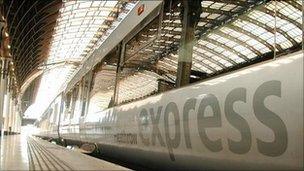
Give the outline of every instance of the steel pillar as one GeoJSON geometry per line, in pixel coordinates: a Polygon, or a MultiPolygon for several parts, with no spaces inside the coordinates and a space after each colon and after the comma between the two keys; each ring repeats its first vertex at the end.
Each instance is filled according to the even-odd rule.
{"type": "Polygon", "coordinates": [[[199,21],[202,10],[201,4],[202,0],[182,0],[181,7],[182,32],[181,36],[179,53],[178,64],[176,83],[176,87],[181,87],[186,85],[189,84],[190,80],[190,76],[192,64],[192,60],[193,48],[194,44],[196,41],[195,35],[195,31],[198,21],[199,21]]]}
{"type": "MultiPolygon", "coordinates": [[[[4,127],[4,119],[3,119],[5,111],[4,110],[4,105],[6,105],[5,100],[5,94],[7,93],[8,89],[8,83],[9,71],[9,67],[11,60],[12,59],[8,58],[0,57],[0,78],[1,76],[0,81],[0,133],[1,131],[0,135],[3,135],[4,127]]],[[[8,107],[7,105],[6,107],[8,107]]]]}
{"type": "Polygon", "coordinates": [[[11,95],[9,91],[7,90],[4,100],[3,115],[4,117],[5,115],[4,126],[3,128],[5,135],[8,135],[9,129],[10,111],[10,107],[11,95]]]}
{"type": "Polygon", "coordinates": [[[10,117],[9,126],[10,134],[13,134],[14,132],[14,127],[15,113],[15,100],[13,97],[11,100],[10,113],[10,117]]]}
{"type": "Polygon", "coordinates": [[[113,102],[115,104],[110,104],[109,107],[112,107],[112,105],[118,105],[119,101],[118,102],[119,94],[119,84],[120,74],[123,68],[124,62],[126,42],[124,41],[123,40],[119,46],[118,51],[118,60],[117,64],[116,73],[114,89],[113,102]]]}

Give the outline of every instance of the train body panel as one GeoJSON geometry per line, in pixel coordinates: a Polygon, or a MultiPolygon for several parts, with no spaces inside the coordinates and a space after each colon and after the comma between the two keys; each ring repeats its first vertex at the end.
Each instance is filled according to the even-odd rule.
{"type": "MultiPolygon", "coordinates": [[[[218,169],[222,170],[241,169],[262,169],[280,170],[284,169],[301,170],[303,165],[303,51],[274,60],[262,63],[234,72],[182,88],[170,91],[135,102],[112,108],[96,113],[89,113],[84,117],[75,118],[60,123],[60,136],[67,139],[96,143],[100,144],[101,150],[104,154],[147,165],[173,169],[218,169]]],[[[47,136],[58,136],[55,130],[40,134],[47,136]]]]}

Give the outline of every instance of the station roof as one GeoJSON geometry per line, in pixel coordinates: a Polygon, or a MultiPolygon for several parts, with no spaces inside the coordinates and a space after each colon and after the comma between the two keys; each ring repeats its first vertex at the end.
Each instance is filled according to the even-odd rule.
{"type": "MultiPolygon", "coordinates": [[[[100,38],[105,36],[106,31],[114,29],[118,19],[122,19],[125,14],[129,11],[133,3],[128,3],[124,1],[86,1],[82,0],[76,1],[47,0],[43,1],[37,0],[23,0],[19,1],[11,0],[5,0],[3,3],[4,14],[9,28],[9,33],[12,47],[11,52],[15,62],[18,73],[17,78],[21,87],[38,71],[43,71],[40,83],[32,93],[38,91],[36,101],[40,102],[39,106],[47,106],[56,96],[62,84],[66,82],[80,65],[88,53],[94,50],[100,43],[100,38]]],[[[25,93],[26,95],[31,93],[25,93]]]]}
{"type": "MultiPolygon", "coordinates": [[[[75,72],[92,52],[99,47],[105,38],[111,35],[109,30],[113,30],[135,5],[136,1],[84,1],[36,0],[3,0],[4,13],[8,23],[12,55],[16,62],[17,72],[17,78],[20,84],[24,83],[29,76],[39,69],[44,71],[38,92],[37,101],[47,98],[51,99],[55,97],[63,83],[69,81],[75,72]]],[[[197,40],[194,47],[192,68],[193,72],[203,73],[204,78],[210,77],[267,59],[273,58],[274,53],[279,56],[299,49],[302,42],[302,0],[279,1],[269,0],[203,0],[201,4],[203,12],[195,32],[197,40]]],[[[145,97],[158,92],[158,80],[162,79],[174,83],[176,78],[178,54],[182,30],[182,26],[179,1],[166,0],[163,17],[157,17],[133,38],[127,43],[124,69],[119,76],[119,104],[145,97]]],[[[92,96],[103,109],[107,107],[113,94],[116,71],[116,60],[108,60],[102,65],[101,70],[96,73],[92,96]]]]}
{"type": "MultiPolygon", "coordinates": [[[[205,0],[201,3],[203,11],[200,18],[196,32],[197,41],[195,42],[193,54],[192,70],[205,73],[205,77],[210,77],[274,57],[274,51],[276,48],[276,55],[279,56],[300,49],[302,41],[302,6],[300,0],[288,1],[247,1],[235,0],[231,1],[227,0],[205,0]]],[[[120,76],[118,101],[121,103],[132,101],[158,92],[158,79],[163,79],[173,83],[175,82],[178,62],[178,52],[182,29],[182,23],[180,19],[180,13],[179,4],[170,3],[165,7],[170,9],[163,14],[163,20],[160,25],[157,19],[151,23],[127,44],[126,60],[124,67],[129,69],[120,76]]],[[[112,93],[104,93],[95,99],[102,98],[104,103],[100,105],[106,108],[111,98],[112,93]]],[[[110,71],[105,69],[104,72],[112,72],[112,81],[115,76],[115,70],[110,71]]],[[[114,87],[107,86],[106,90],[113,91],[114,87]]],[[[108,79],[99,77],[96,79],[104,79],[108,79]]]]}
{"type": "Polygon", "coordinates": [[[39,93],[37,95],[37,102],[40,99],[50,99],[50,101],[57,96],[62,85],[69,80],[72,75],[86,57],[86,55],[98,45],[98,41],[104,34],[107,29],[111,29],[112,24],[116,19],[119,13],[127,13],[126,3],[121,1],[67,1],[62,4],[54,31],[53,37],[50,43],[50,50],[47,58],[46,65],[54,66],[59,66],[48,70],[42,77],[39,89],[39,93]],[[64,65],[57,65],[62,64],[64,65]]]}
{"type": "Polygon", "coordinates": [[[46,56],[48,52],[49,47],[49,43],[51,39],[53,34],[53,30],[58,16],[58,12],[62,4],[60,0],[45,0],[41,1],[29,0],[3,0],[2,5],[3,15],[6,20],[8,29],[8,34],[10,39],[11,53],[15,63],[16,67],[17,74],[17,79],[20,85],[21,86],[29,76],[35,72],[41,64],[46,60],[46,56]]]}

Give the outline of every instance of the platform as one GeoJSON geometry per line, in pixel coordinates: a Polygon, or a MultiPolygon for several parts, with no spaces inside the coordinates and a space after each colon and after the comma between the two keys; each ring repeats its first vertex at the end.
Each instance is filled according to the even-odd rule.
{"type": "Polygon", "coordinates": [[[74,151],[65,148],[48,142],[35,137],[30,136],[14,135],[9,136],[4,136],[1,140],[1,161],[0,170],[130,170],[126,168],[103,160],[102,160],[74,151]]]}

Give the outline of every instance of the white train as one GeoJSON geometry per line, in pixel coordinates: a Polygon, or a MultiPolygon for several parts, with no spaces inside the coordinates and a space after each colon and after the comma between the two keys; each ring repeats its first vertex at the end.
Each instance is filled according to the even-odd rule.
{"type": "MultiPolygon", "coordinates": [[[[277,59],[264,62],[224,75],[150,97],[142,100],[112,108],[96,113],[89,113],[84,117],[70,119],[68,122],[61,122],[59,127],[57,123],[60,117],[54,116],[55,110],[44,117],[39,123],[40,127],[45,129],[38,135],[46,137],[58,137],[58,135],[67,140],[96,143],[104,155],[113,156],[122,160],[138,163],[154,168],[200,170],[206,169],[225,170],[303,170],[303,50],[277,59]]],[[[60,103],[60,96],[53,104],[60,103]]]]}

